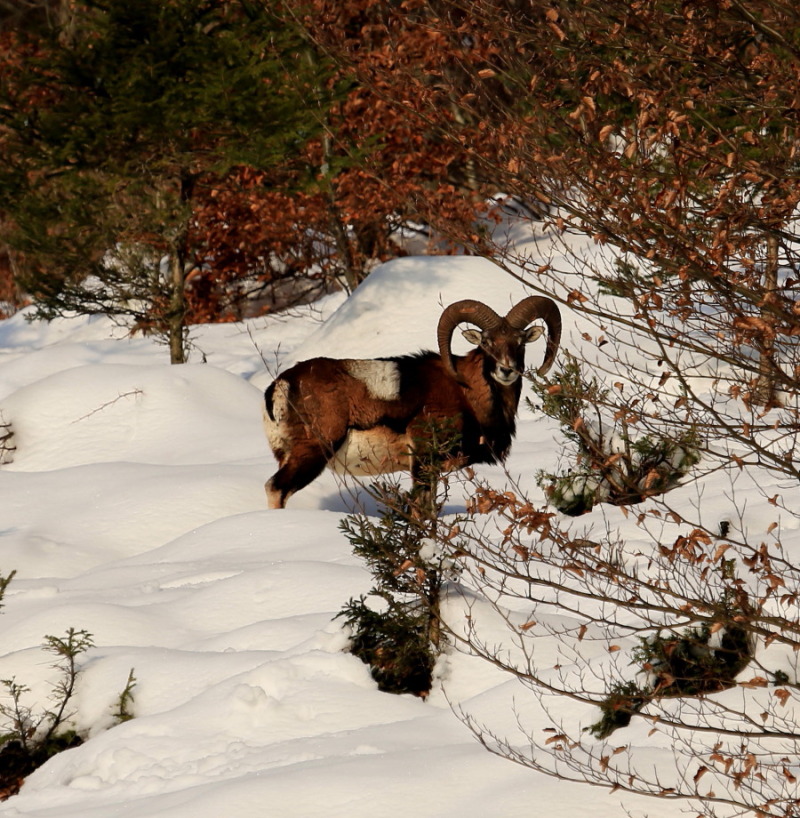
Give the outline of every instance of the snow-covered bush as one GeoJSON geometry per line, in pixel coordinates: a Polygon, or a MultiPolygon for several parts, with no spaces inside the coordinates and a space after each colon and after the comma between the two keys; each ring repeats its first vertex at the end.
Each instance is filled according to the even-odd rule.
{"type": "Polygon", "coordinates": [[[721,606],[720,618],[712,624],[707,622],[680,632],[671,631],[659,632],[649,637],[640,637],[638,647],[632,653],[632,664],[638,666],[642,681],[617,682],[613,685],[608,697],[600,706],[602,715],[599,721],[585,728],[598,739],[606,738],[617,729],[629,725],[632,715],[655,698],[674,696],[695,696],[718,692],[733,685],[735,677],[748,666],[753,654],[753,639],[749,631],[735,620],[742,618],[744,611],[721,606]]]}
{"type": "MultiPolygon", "coordinates": [[[[10,703],[0,703],[0,715],[5,720],[0,737],[0,770],[0,798],[6,798],[18,791],[23,779],[57,753],[82,743],[82,739],[68,724],[70,713],[68,709],[74,694],[79,673],[78,658],[94,645],[92,637],[87,631],[69,628],[64,637],[46,636],[42,648],[56,657],[55,668],[59,675],[50,695],[51,707],[43,706],[37,709],[26,704],[25,700],[31,689],[14,678],[0,680],[10,703]]],[[[3,580],[2,589],[3,593],[11,577],[3,580]]]]}
{"type": "Polygon", "coordinates": [[[566,364],[550,383],[534,382],[534,388],[541,400],[540,410],[559,421],[565,436],[573,446],[574,466],[561,473],[539,472],[538,482],[544,489],[551,504],[562,513],[574,516],[590,511],[596,504],[605,502],[617,505],[634,504],[674,488],[700,459],[697,432],[691,427],[674,436],[651,434],[633,439],[628,417],[618,412],[612,414],[608,409],[608,390],[600,386],[596,379],[585,380],[576,359],[566,353],[566,364]]]}
{"type": "Polygon", "coordinates": [[[428,547],[424,526],[412,505],[405,503],[408,498],[393,487],[383,486],[384,509],[377,521],[365,515],[355,515],[343,520],[340,527],[352,545],[355,554],[365,560],[375,581],[369,594],[350,599],[339,615],[351,631],[350,651],[371,667],[372,675],[380,689],[388,692],[426,695],[431,687],[433,670],[439,647],[438,611],[442,580],[440,567],[442,556],[428,547]]]}
{"type": "Polygon", "coordinates": [[[349,601],[340,614],[351,631],[350,651],[370,666],[373,677],[381,690],[398,693],[408,692],[425,697],[431,688],[434,667],[442,642],[439,614],[443,580],[453,566],[448,541],[437,531],[442,492],[446,494],[446,481],[442,480],[441,467],[445,454],[453,448],[455,432],[449,423],[433,425],[417,442],[414,454],[421,464],[412,488],[406,492],[396,483],[379,483],[372,487],[382,513],[377,519],[362,515],[353,515],[343,520],[340,527],[352,545],[355,554],[365,560],[375,582],[369,594],[349,601]]]}

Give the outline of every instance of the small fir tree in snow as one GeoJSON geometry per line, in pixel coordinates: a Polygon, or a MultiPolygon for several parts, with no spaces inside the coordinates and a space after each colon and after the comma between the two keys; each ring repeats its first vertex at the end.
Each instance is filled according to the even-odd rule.
{"type": "Polygon", "coordinates": [[[43,649],[57,657],[53,668],[58,671],[57,681],[53,684],[50,699],[53,704],[38,711],[24,702],[31,689],[14,678],[0,680],[10,703],[0,703],[0,716],[4,717],[7,723],[0,737],[0,800],[16,793],[25,777],[55,754],[82,743],[81,737],[67,725],[72,715],[68,708],[72,700],[80,671],[78,658],[94,645],[92,637],[87,631],[69,628],[64,637],[46,636],[43,649]]]}
{"type": "Polygon", "coordinates": [[[660,631],[649,637],[640,637],[638,647],[633,651],[631,664],[639,668],[640,679],[613,683],[608,697],[598,705],[602,714],[600,720],[585,729],[598,739],[605,739],[617,729],[628,725],[633,715],[641,711],[648,703],[660,698],[697,696],[718,692],[733,686],[737,675],[745,669],[752,659],[754,645],[748,628],[739,623],[747,616],[747,611],[723,602],[715,619],[679,632],[672,630],[660,631]]]}
{"type": "MultiPolygon", "coordinates": [[[[74,713],[70,710],[81,671],[80,659],[94,644],[92,635],[84,630],[69,628],[63,637],[49,635],[45,637],[42,649],[56,657],[52,667],[58,674],[51,686],[50,705],[38,708],[27,703],[31,688],[14,677],[0,680],[0,688],[4,689],[6,701],[0,701],[0,715],[6,722],[0,726],[0,802],[17,793],[26,777],[55,754],[83,743],[83,738],[69,725],[74,713]]],[[[132,669],[126,684],[118,698],[117,709],[114,716],[118,723],[132,718],[133,691],[136,680],[132,669]]],[[[0,576],[0,609],[6,589],[16,573],[11,572],[7,577],[0,576]]]]}
{"type": "Polygon", "coordinates": [[[440,600],[447,574],[453,568],[450,554],[439,531],[438,514],[447,492],[446,482],[441,479],[441,463],[457,442],[458,433],[446,423],[435,424],[415,441],[415,458],[418,464],[412,489],[405,491],[396,483],[382,483],[372,486],[372,492],[382,509],[377,521],[363,514],[353,515],[341,522],[341,528],[352,545],[354,553],[364,560],[375,582],[369,594],[349,601],[340,614],[351,631],[350,651],[370,666],[373,677],[382,691],[426,696],[431,687],[436,659],[444,644],[440,618],[440,600]]]}
{"type": "Polygon", "coordinates": [[[432,676],[440,641],[438,609],[442,583],[441,565],[437,561],[435,551],[426,550],[424,532],[407,503],[408,496],[384,484],[379,493],[388,501],[376,523],[365,515],[352,516],[342,522],[341,528],[352,545],[354,553],[365,561],[375,583],[369,594],[349,601],[339,615],[351,631],[350,651],[371,667],[372,674],[380,689],[387,692],[426,695],[432,685],[432,676]]]}

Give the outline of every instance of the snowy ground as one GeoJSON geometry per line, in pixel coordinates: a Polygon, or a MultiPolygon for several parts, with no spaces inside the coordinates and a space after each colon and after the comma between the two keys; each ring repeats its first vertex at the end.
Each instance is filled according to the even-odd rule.
{"type": "MultiPolygon", "coordinates": [[[[617,817],[622,814],[620,794],[560,783],[487,754],[453,713],[447,700],[503,718],[511,696],[525,692],[483,664],[454,654],[443,666],[443,678],[428,700],[379,693],[365,666],[342,650],[346,639],[334,617],[349,598],[368,590],[370,578],[337,527],[344,514],[364,499],[329,473],[293,499],[285,511],[266,511],[263,484],[275,467],[260,426],[261,392],[278,367],[321,353],[339,357],[403,353],[433,346],[440,305],[475,296],[503,311],[524,292],[521,285],[478,258],[403,258],[382,267],[347,301],[337,295],[290,318],[197,328],[192,365],[169,367],[166,350],[96,317],[29,325],[22,314],[0,324],[0,411],[16,426],[18,450],[13,464],[0,468],[0,574],[17,570],[0,615],[0,678],[14,677],[33,688],[27,703],[44,702],[53,673],[39,645],[46,634],[61,635],[70,626],[92,632],[96,646],[87,655],[75,705],[74,724],[90,738],[84,745],[54,758],[29,778],[20,795],[0,804],[0,815],[70,818],[347,817],[484,818],[540,815],[617,817]],[[136,677],[134,720],[113,727],[111,715],[132,667],[136,677]]],[[[555,466],[559,445],[554,424],[522,409],[518,440],[507,467],[536,497],[535,471],[555,466]]],[[[624,803],[637,814],[676,815],[680,807],[629,799],[624,803]]],[[[537,363],[544,350],[541,341],[529,352],[529,363],[537,363]]],[[[503,482],[502,470],[486,468],[484,475],[503,482]]],[[[565,315],[567,345],[574,323],[565,315]]]]}

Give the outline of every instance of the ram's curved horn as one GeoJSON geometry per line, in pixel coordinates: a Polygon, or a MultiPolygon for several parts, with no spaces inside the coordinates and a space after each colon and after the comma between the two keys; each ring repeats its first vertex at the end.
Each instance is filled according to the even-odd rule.
{"type": "Polygon", "coordinates": [[[455,329],[460,323],[467,322],[475,325],[484,330],[496,329],[504,320],[491,308],[485,304],[476,300],[466,299],[454,303],[445,308],[439,320],[437,334],[440,355],[447,371],[453,377],[458,380],[454,365],[451,344],[452,336],[455,329]]]}
{"type": "Polygon", "coordinates": [[[516,330],[524,330],[533,320],[543,319],[548,329],[548,339],[544,359],[537,371],[539,375],[543,375],[551,368],[559,347],[562,327],[560,311],[555,302],[547,297],[539,296],[529,296],[518,303],[505,315],[505,321],[516,330]]]}

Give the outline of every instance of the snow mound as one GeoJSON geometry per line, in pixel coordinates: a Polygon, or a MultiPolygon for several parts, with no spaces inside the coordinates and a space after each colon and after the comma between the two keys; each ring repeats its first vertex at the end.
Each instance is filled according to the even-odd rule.
{"type": "MultiPolygon", "coordinates": [[[[531,293],[522,284],[486,258],[465,256],[398,258],[381,265],[363,282],[351,297],[290,356],[287,365],[312,357],[323,356],[335,358],[393,356],[435,348],[437,322],[444,307],[455,301],[470,298],[482,300],[502,315],[515,303],[531,293]]],[[[463,354],[470,346],[454,336],[454,352],[463,354]]]]}
{"type": "Polygon", "coordinates": [[[264,438],[260,430],[260,392],[238,377],[206,364],[175,367],[103,365],[98,364],[68,369],[45,377],[16,391],[2,402],[2,415],[13,425],[17,450],[12,469],[30,471],[53,469],[93,463],[126,461],[131,462],[180,465],[247,459],[253,457],[253,439],[264,438]]]}

